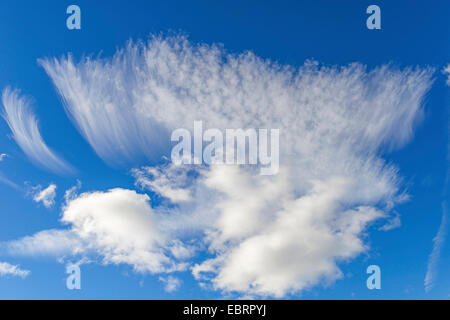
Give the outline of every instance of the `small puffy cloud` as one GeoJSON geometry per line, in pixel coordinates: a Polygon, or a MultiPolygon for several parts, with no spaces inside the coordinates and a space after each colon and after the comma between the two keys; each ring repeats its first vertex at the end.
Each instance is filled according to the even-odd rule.
{"type": "Polygon", "coordinates": [[[176,291],[180,288],[181,284],[181,280],[180,279],[173,276],[169,276],[167,277],[161,277],[158,279],[164,283],[165,283],[165,291],[169,293],[176,291]]]}
{"type": "Polygon", "coordinates": [[[0,162],[4,160],[7,156],[7,154],[3,153],[1,153],[0,156],[0,162]]]}
{"type": "Polygon", "coordinates": [[[72,172],[73,168],[64,160],[58,156],[55,152],[48,147],[41,135],[38,125],[38,121],[31,108],[31,100],[27,97],[21,95],[19,90],[13,90],[7,86],[3,91],[2,96],[2,103],[4,108],[3,117],[7,123],[12,133],[12,136],[24,153],[36,164],[53,172],[60,173],[65,173],[72,172]]]}
{"type": "Polygon", "coordinates": [[[43,205],[47,208],[49,208],[53,206],[55,202],[56,192],[57,187],[55,184],[51,184],[46,188],[40,191],[41,187],[39,186],[38,186],[33,197],[33,200],[37,203],[42,202],[43,205]]]}
{"type": "Polygon", "coordinates": [[[7,262],[0,262],[0,277],[7,276],[17,276],[23,278],[27,277],[30,273],[30,271],[21,269],[18,265],[13,265],[7,262]]]}

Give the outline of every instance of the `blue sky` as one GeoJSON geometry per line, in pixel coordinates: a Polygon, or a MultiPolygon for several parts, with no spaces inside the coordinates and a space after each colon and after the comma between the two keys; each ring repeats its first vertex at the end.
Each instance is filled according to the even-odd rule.
{"type": "MultiPolygon", "coordinates": [[[[435,237],[441,225],[444,201],[449,193],[444,189],[448,168],[448,122],[449,88],[442,70],[450,62],[448,14],[450,9],[449,1],[342,1],[276,1],[271,2],[211,1],[76,1],[82,13],[81,30],[67,30],[65,9],[73,2],[61,1],[3,1],[0,6],[0,88],[20,88],[19,97],[28,96],[43,139],[59,159],[64,159],[73,169],[55,173],[48,158],[36,164],[13,137],[6,121],[0,121],[0,154],[7,154],[0,163],[0,236],[2,261],[29,271],[28,276],[0,275],[0,298],[87,299],[214,299],[223,297],[262,296],[297,299],[449,299],[450,276],[446,272],[450,264],[449,243],[444,237],[432,268],[434,284],[427,293],[424,284],[435,237]],[[146,41],[151,35],[162,35],[148,45],[162,49],[161,41],[182,34],[194,49],[197,44],[221,44],[225,52],[235,56],[248,51],[263,59],[299,69],[309,58],[324,66],[321,75],[327,81],[341,83],[344,89],[354,89],[351,78],[356,72],[359,84],[373,94],[362,95],[361,105],[383,111],[387,118],[374,115],[372,119],[387,122],[385,131],[366,141],[375,147],[349,143],[352,134],[342,129],[351,148],[361,148],[336,159],[336,166],[348,164],[351,168],[366,151],[399,169],[395,176],[396,196],[385,190],[366,201],[363,195],[351,203],[355,206],[362,205],[384,210],[388,216],[367,225],[353,240],[360,239],[367,247],[336,262],[341,275],[324,282],[321,274],[309,277],[300,260],[298,268],[302,271],[291,279],[294,287],[264,284],[265,273],[257,267],[247,271],[261,281],[263,289],[238,288],[234,265],[219,264],[217,273],[223,277],[218,280],[196,280],[189,268],[181,272],[141,272],[135,268],[141,261],[117,264],[106,262],[104,248],[90,248],[89,253],[74,255],[43,252],[37,242],[35,252],[12,252],[8,244],[44,230],[59,229],[69,230],[79,217],[66,218],[66,224],[60,221],[64,213],[82,214],[85,207],[70,206],[64,198],[64,192],[81,182],[76,197],[86,192],[106,192],[112,188],[136,191],[138,195],[147,194],[153,205],[168,210],[177,204],[167,205],[157,191],[136,185],[131,169],[160,165],[163,153],[142,149],[164,139],[164,133],[149,137],[141,146],[135,146],[132,135],[122,142],[146,155],[118,165],[110,164],[124,156],[112,145],[114,156],[106,154],[101,130],[95,127],[90,141],[82,123],[68,117],[87,114],[77,112],[90,87],[94,96],[88,97],[100,105],[110,98],[112,105],[121,98],[119,87],[98,85],[91,69],[82,63],[76,66],[83,70],[81,86],[85,93],[77,92],[65,110],[63,104],[74,82],[67,68],[61,72],[71,79],[65,84],[50,75],[56,68],[51,61],[71,53],[76,62],[88,56],[97,64],[98,72],[113,77],[99,59],[108,59],[130,39],[146,41]],[[81,265],[82,290],[67,290],[65,265],[85,257],[92,261],[81,265]],[[379,265],[382,273],[382,290],[367,290],[365,269],[372,264],[379,265]],[[367,30],[365,10],[371,3],[381,7],[382,30],[367,30]],[[57,186],[53,206],[34,201],[35,195],[52,184],[57,186]],[[162,280],[170,276],[178,278],[182,286],[168,293],[162,280]],[[388,231],[379,231],[380,227],[399,214],[402,225],[388,231]],[[403,192],[409,195],[408,201],[398,201],[393,208],[386,209],[386,204],[403,192]],[[363,71],[338,71],[354,62],[367,66],[363,71]],[[370,75],[370,71],[387,64],[387,71],[370,75]],[[424,76],[406,72],[407,68],[426,72],[424,76]],[[46,69],[37,59],[50,59],[46,69]],[[399,148],[390,149],[391,141],[401,144],[399,148]],[[410,111],[422,105],[424,113],[410,111]],[[379,77],[382,83],[373,83],[372,77],[379,77]],[[408,116],[417,116],[410,126],[408,116]],[[416,98],[410,98],[413,94],[424,91],[416,98]],[[412,87],[402,91],[408,82],[412,87]],[[229,269],[231,276],[222,276],[229,269]]],[[[187,262],[189,266],[200,265],[208,259],[220,256],[203,237],[201,230],[181,235],[181,241],[198,247],[187,262]]],[[[282,83],[279,95],[287,94],[286,101],[301,105],[290,84],[282,83]]],[[[339,149],[311,138],[323,159],[339,149]]],[[[291,192],[299,197],[307,196],[311,186],[299,183],[291,192]]],[[[368,182],[377,182],[383,175],[370,176],[377,167],[371,163],[367,173],[368,182]]],[[[202,109],[181,103],[186,118],[202,109]]],[[[159,108],[162,118],[174,110],[163,101],[159,108]]],[[[358,131],[361,127],[358,114],[347,125],[358,131]]],[[[264,69],[264,64],[241,61],[243,67],[264,69]]],[[[345,94],[335,105],[345,108],[350,102],[345,94]]],[[[320,123],[327,114],[325,107],[313,121],[320,123]]],[[[319,177],[334,190],[330,177],[325,173],[319,177]]],[[[303,149],[301,136],[298,141],[300,154],[315,155],[303,149]]],[[[287,74],[268,67],[267,72],[281,77],[287,74]]],[[[327,99],[327,90],[322,90],[315,97],[327,99]]],[[[212,204],[195,199],[199,208],[212,204]]],[[[325,142],[341,141],[325,134],[325,142]]],[[[281,202],[285,194],[277,198],[263,201],[281,202]]],[[[333,251],[323,261],[335,260],[333,251]]],[[[322,171],[318,161],[312,171],[322,171]]],[[[157,55],[155,61],[164,61],[164,56],[157,55]]],[[[284,110],[279,102],[271,107],[284,110]]],[[[142,88],[131,83],[128,89],[142,88]]],[[[236,247],[225,246],[232,254],[236,247]]],[[[130,107],[125,103],[116,110],[130,107]]],[[[288,168],[300,166],[289,162],[288,168]]],[[[377,188],[365,185],[369,191],[377,188]]],[[[227,111],[226,103],[220,107],[227,111]]],[[[445,235],[445,225],[440,235],[445,235]]]]}

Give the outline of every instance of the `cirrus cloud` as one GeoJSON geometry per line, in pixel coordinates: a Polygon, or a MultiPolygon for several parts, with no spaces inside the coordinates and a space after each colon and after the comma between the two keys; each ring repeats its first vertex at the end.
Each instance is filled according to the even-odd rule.
{"type": "MultiPolygon", "coordinates": [[[[84,58],[76,62],[72,56],[40,60],[62,98],[66,112],[85,139],[104,161],[134,166],[137,158],[147,158],[150,165],[132,170],[138,187],[169,200],[151,204],[149,196],[125,189],[92,192],[71,198],[63,209],[62,222],[68,224],[83,248],[80,252],[93,250],[101,256],[104,263],[127,263],[137,271],[158,273],[179,270],[191,265],[194,276],[200,281],[208,281],[212,287],[223,292],[280,297],[323,283],[334,282],[342,276],[341,264],[368,250],[365,238],[370,226],[379,219],[392,217],[391,208],[407,198],[402,191],[397,167],[383,159],[384,154],[407,143],[413,136],[415,127],[423,115],[423,100],[431,85],[433,70],[419,67],[401,69],[388,64],[369,70],[360,63],[328,67],[311,60],[297,68],[262,59],[251,52],[231,55],[217,45],[193,45],[184,37],[162,37],[153,37],[147,42],[129,43],[110,58],[84,58]],[[170,131],[177,128],[192,128],[194,120],[201,120],[209,128],[280,128],[280,172],[274,176],[260,176],[248,167],[217,165],[206,167],[176,167],[172,164],[156,166],[156,162],[170,150],[170,131]],[[207,250],[212,257],[194,264],[188,259],[199,250],[207,250]],[[186,175],[187,170],[195,171],[195,175],[186,175]]],[[[8,246],[20,247],[26,239],[19,239],[8,246]]]]}
{"type": "Polygon", "coordinates": [[[12,137],[26,155],[36,164],[53,172],[60,173],[64,173],[73,172],[73,168],[64,160],[57,155],[54,151],[49,148],[43,139],[38,126],[38,121],[31,108],[31,101],[28,97],[21,95],[19,90],[14,90],[7,86],[2,93],[2,102],[4,109],[3,117],[7,123],[12,133],[12,137]]]}

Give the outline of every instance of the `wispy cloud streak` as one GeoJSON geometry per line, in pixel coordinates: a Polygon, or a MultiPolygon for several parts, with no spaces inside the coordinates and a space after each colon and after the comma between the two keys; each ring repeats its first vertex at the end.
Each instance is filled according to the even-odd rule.
{"type": "Polygon", "coordinates": [[[3,91],[2,96],[2,101],[4,109],[3,116],[9,127],[12,133],[12,136],[24,153],[36,164],[55,173],[68,173],[73,172],[73,168],[65,161],[58,156],[54,151],[49,148],[43,139],[38,126],[38,121],[31,108],[31,100],[27,97],[21,95],[19,90],[14,90],[7,86],[3,91]]]}
{"type": "Polygon", "coordinates": [[[0,182],[5,184],[9,186],[14,189],[18,190],[22,190],[22,188],[14,182],[5,177],[0,171],[0,182]]]}
{"type": "MultiPolygon", "coordinates": [[[[444,200],[442,203],[442,216],[440,226],[436,235],[433,239],[433,248],[428,260],[427,266],[427,270],[424,281],[425,291],[428,292],[434,287],[438,272],[438,263],[440,258],[442,247],[444,244],[447,233],[448,215],[448,201],[444,200]]],[[[447,105],[447,142],[447,169],[444,182],[443,195],[444,199],[448,199],[449,193],[448,189],[450,176],[450,111],[447,105]]],[[[443,72],[447,77],[446,83],[450,87],[450,63],[444,68],[443,72]]]]}
{"type": "Polygon", "coordinates": [[[5,276],[17,276],[23,278],[27,277],[30,273],[30,271],[21,269],[18,265],[13,265],[7,262],[0,262],[0,277],[5,276]]]}
{"type": "Polygon", "coordinates": [[[443,212],[439,229],[436,235],[433,239],[433,248],[428,261],[427,267],[427,271],[424,282],[425,290],[427,293],[432,289],[435,284],[435,282],[437,275],[438,264],[441,253],[441,250],[444,243],[447,231],[447,222],[448,218],[447,207],[447,202],[444,202],[442,205],[443,212]]]}

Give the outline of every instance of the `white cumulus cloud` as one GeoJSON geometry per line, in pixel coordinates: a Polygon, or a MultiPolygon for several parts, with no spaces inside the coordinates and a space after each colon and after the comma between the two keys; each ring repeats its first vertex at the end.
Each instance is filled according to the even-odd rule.
{"type": "MultiPolygon", "coordinates": [[[[402,69],[387,65],[370,70],[358,63],[342,66],[327,67],[311,60],[299,67],[285,66],[258,57],[253,53],[229,54],[218,45],[192,45],[185,37],[162,37],[153,37],[147,42],[130,42],[111,58],[84,58],[78,62],[71,56],[40,61],[62,98],[66,111],[77,128],[101,158],[110,163],[137,164],[136,159],[160,160],[170,149],[170,132],[176,128],[192,129],[195,120],[202,120],[206,128],[263,128],[280,130],[280,170],[276,176],[261,176],[251,168],[243,166],[178,167],[150,165],[132,170],[138,187],[156,193],[167,201],[151,206],[149,196],[123,189],[81,194],[69,201],[63,211],[62,220],[87,248],[101,254],[105,263],[128,263],[138,271],[165,272],[181,268],[177,258],[187,260],[199,250],[207,250],[211,257],[192,266],[194,277],[218,290],[244,295],[281,297],[321,283],[331,283],[342,276],[341,265],[369,249],[365,242],[370,225],[383,218],[388,218],[394,205],[405,200],[397,167],[383,159],[384,154],[407,143],[413,136],[415,127],[423,115],[423,100],[431,85],[433,70],[419,67],[402,69]]],[[[24,238],[13,245],[22,244],[24,238]]]]}
{"type": "Polygon", "coordinates": [[[178,263],[178,258],[183,258],[187,256],[186,252],[189,248],[185,248],[181,243],[168,238],[158,227],[158,214],[153,211],[150,205],[148,196],[144,194],[139,194],[132,190],[120,189],[113,189],[106,192],[97,192],[85,193],[69,199],[63,210],[61,222],[71,227],[65,230],[45,230],[34,235],[6,243],[2,246],[11,254],[22,255],[95,255],[100,257],[105,264],[127,264],[132,266],[136,271],[156,273],[176,271],[185,269],[187,265],[183,263],[178,263]]]}
{"type": "Polygon", "coordinates": [[[213,173],[208,182],[219,188],[227,196],[218,202],[219,216],[209,236],[211,247],[217,252],[217,256],[194,266],[193,271],[195,277],[200,280],[211,280],[216,289],[260,295],[281,297],[288,293],[293,293],[316,284],[320,281],[331,282],[343,276],[337,264],[355,256],[367,249],[361,237],[368,224],[383,216],[382,212],[370,206],[349,206],[344,201],[352,187],[353,181],[344,177],[335,177],[325,181],[316,181],[310,192],[297,198],[291,193],[291,189],[281,186],[282,181],[275,185],[249,181],[237,172],[233,173],[229,171],[233,167],[227,167],[213,173]],[[212,278],[207,278],[211,273],[216,275],[212,278]]]}

